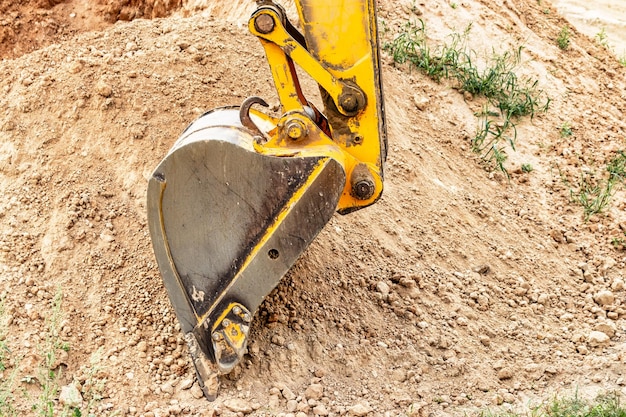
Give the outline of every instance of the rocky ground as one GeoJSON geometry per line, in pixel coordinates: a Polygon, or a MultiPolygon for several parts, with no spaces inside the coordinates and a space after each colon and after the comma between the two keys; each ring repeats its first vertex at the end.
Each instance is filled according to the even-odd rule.
{"type": "Polygon", "coordinates": [[[560,50],[555,41],[565,21],[546,0],[461,1],[379,2],[379,15],[390,41],[407,19],[423,19],[434,43],[471,25],[470,47],[485,54],[524,45],[521,72],[535,78],[551,102],[549,111],[519,122],[516,151],[509,150],[510,181],[500,172],[487,170],[470,148],[482,102],[382,56],[390,149],[384,197],[376,205],[348,216],[335,216],[256,314],[248,356],[230,375],[223,377],[219,399],[211,404],[202,398],[151,249],[145,214],[147,178],[187,124],[208,108],[237,104],[254,94],[278,104],[261,47],[243,27],[252,3],[172,4],[152,16],[159,3],[125,4],[128,17],[171,17],[126,21],[101,4],[75,0],[56,4],[21,6],[4,1],[0,93],[0,295],[4,311],[0,337],[6,348],[0,386],[18,415],[40,415],[43,389],[55,385],[64,390],[50,396],[57,415],[69,403],[98,416],[235,415],[276,416],[379,416],[476,415],[487,407],[523,409],[559,393],[577,390],[588,395],[607,390],[626,391],[626,325],[625,286],[626,194],[618,187],[605,213],[585,218],[581,207],[570,200],[583,173],[599,173],[626,145],[626,69],[602,45],[572,29],[570,49],[560,50]]]}

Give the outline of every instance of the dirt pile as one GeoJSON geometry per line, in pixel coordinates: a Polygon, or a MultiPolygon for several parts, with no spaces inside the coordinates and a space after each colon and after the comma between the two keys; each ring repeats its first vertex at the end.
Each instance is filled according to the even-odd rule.
{"type": "MultiPolygon", "coordinates": [[[[554,43],[564,20],[531,0],[492,2],[467,0],[452,8],[448,2],[381,2],[379,16],[391,35],[408,19],[423,19],[435,40],[473,24],[470,41],[475,50],[524,45],[525,72],[535,75],[552,101],[550,110],[518,125],[517,152],[510,152],[511,181],[499,173],[485,171],[470,148],[481,104],[408,68],[394,66],[385,54],[384,77],[390,149],[384,197],[377,205],[345,217],[336,216],[257,313],[245,362],[222,380],[221,396],[213,405],[202,399],[151,250],[145,216],[146,179],[188,123],[208,108],[239,104],[248,96],[257,95],[278,103],[260,45],[240,25],[228,23],[215,15],[121,22],[100,31],[53,40],[51,45],[0,64],[0,183],[4,192],[0,204],[0,286],[7,322],[5,343],[19,363],[1,371],[5,381],[14,374],[13,403],[20,415],[28,415],[51,375],[40,372],[42,365],[62,371],[54,382],[61,387],[78,386],[84,410],[89,407],[98,415],[381,415],[462,415],[486,406],[518,407],[567,389],[622,389],[626,383],[623,371],[626,361],[625,252],[613,243],[626,231],[626,198],[620,189],[606,213],[584,221],[581,208],[569,200],[582,172],[601,170],[626,143],[626,72],[606,50],[573,30],[571,49],[563,51],[554,43]],[[55,363],[46,364],[46,347],[54,341],[55,363]],[[559,132],[565,123],[572,129],[568,137],[559,132]],[[534,167],[530,173],[520,170],[523,163],[534,167]]],[[[53,397],[55,408],[71,402],[68,396],[53,397]]]]}

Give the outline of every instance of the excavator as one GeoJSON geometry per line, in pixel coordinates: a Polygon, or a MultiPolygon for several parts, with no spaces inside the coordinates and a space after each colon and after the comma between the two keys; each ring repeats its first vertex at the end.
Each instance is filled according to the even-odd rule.
{"type": "Polygon", "coordinates": [[[211,401],[217,397],[220,375],[230,372],[246,354],[250,327],[256,310],[335,213],[347,214],[371,205],[379,199],[383,190],[383,172],[387,149],[375,0],[294,0],[300,22],[297,27],[289,21],[284,7],[271,1],[259,1],[248,23],[249,32],[259,39],[267,58],[280,105],[279,111],[262,110],[269,105],[263,98],[249,97],[240,106],[218,108],[205,113],[187,127],[154,171],[148,182],[147,213],[152,245],[168,296],[174,309],[196,371],[197,381],[207,399],[211,401]],[[304,96],[296,65],[319,85],[318,107],[304,96]]]}

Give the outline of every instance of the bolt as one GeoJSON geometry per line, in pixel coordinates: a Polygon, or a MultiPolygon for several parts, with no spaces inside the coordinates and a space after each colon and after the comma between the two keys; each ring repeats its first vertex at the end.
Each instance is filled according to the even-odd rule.
{"type": "Polygon", "coordinates": [[[240,315],[242,310],[241,309],[239,306],[235,306],[234,308],[233,306],[233,313],[236,315],[240,315]]]}
{"type": "Polygon", "coordinates": [[[222,326],[225,328],[229,326],[231,323],[229,319],[224,319],[222,322],[222,326]]]}
{"type": "Polygon", "coordinates": [[[375,185],[372,180],[364,179],[355,183],[352,187],[352,192],[353,196],[360,200],[366,200],[372,197],[375,191],[375,185]]]}
{"type": "Polygon", "coordinates": [[[350,113],[354,112],[358,110],[358,102],[357,98],[354,94],[350,93],[345,93],[340,96],[339,104],[346,113],[350,113]]]}
{"type": "Polygon", "coordinates": [[[360,200],[368,200],[373,196],[376,190],[375,182],[366,165],[361,163],[355,167],[351,175],[351,195],[360,200]]]}
{"type": "Polygon", "coordinates": [[[242,318],[244,322],[249,323],[251,320],[251,318],[249,314],[247,313],[245,313],[242,318]]]}
{"type": "Polygon", "coordinates": [[[257,31],[263,34],[267,34],[271,33],[274,29],[275,25],[274,19],[268,14],[263,13],[256,17],[255,22],[254,20],[254,25],[257,31]]]}
{"type": "Polygon", "coordinates": [[[299,120],[291,120],[286,124],[285,128],[289,137],[293,140],[297,140],[307,135],[307,129],[303,122],[299,120]]]}
{"type": "Polygon", "coordinates": [[[213,333],[212,335],[212,339],[215,341],[219,341],[222,340],[222,335],[219,333],[213,333]]]}

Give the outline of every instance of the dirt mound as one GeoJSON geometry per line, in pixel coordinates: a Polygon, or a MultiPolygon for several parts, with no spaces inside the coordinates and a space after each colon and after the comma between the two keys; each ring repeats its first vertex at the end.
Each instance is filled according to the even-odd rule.
{"type": "MultiPolygon", "coordinates": [[[[478,102],[417,72],[394,66],[384,54],[384,83],[390,148],[384,196],[377,205],[348,216],[335,216],[257,313],[245,362],[222,380],[222,392],[214,405],[199,397],[193,371],[151,250],[145,216],[146,179],[188,123],[208,108],[239,104],[253,94],[278,103],[260,45],[238,24],[225,23],[218,15],[121,22],[99,32],[85,33],[63,42],[53,36],[51,46],[0,63],[0,184],[5,193],[0,203],[0,289],[7,321],[5,341],[12,359],[0,380],[12,380],[13,403],[20,415],[27,415],[47,384],[69,387],[73,381],[95,415],[297,415],[459,415],[492,405],[522,406],[565,389],[624,389],[623,367],[626,362],[625,253],[610,243],[621,236],[626,224],[624,191],[617,191],[606,214],[585,221],[580,207],[570,202],[570,189],[582,173],[603,167],[624,146],[626,99],[625,71],[607,51],[573,30],[571,49],[562,52],[554,41],[565,21],[532,0],[514,2],[464,1],[453,9],[447,1],[430,1],[427,8],[411,2],[380,3],[379,18],[386,23],[388,40],[407,19],[422,19],[436,40],[473,22],[471,45],[524,45],[525,72],[533,74],[552,101],[550,111],[518,124],[518,147],[508,163],[512,178],[482,169],[468,142],[476,130],[478,102]],[[41,366],[63,371],[52,380],[41,366]],[[559,130],[566,122],[574,134],[564,137],[559,130]],[[57,353],[53,363],[45,363],[50,349],[57,353]],[[522,164],[533,165],[530,174],[519,169],[522,164]]],[[[155,3],[141,11],[151,15],[157,8],[155,3]]],[[[59,409],[57,395],[50,402],[59,409]]]]}

